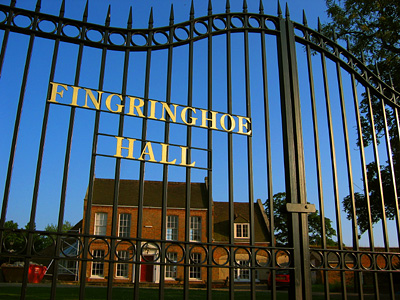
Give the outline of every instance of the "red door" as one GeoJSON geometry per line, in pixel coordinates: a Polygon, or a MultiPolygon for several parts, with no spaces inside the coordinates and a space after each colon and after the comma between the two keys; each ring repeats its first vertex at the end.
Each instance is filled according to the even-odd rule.
{"type": "MultiPolygon", "coordinates": [[[[154,266],[151,264],[142,264],[141,267],[141,272],[140,281],[143,282],[152,282],[153,280],[153,270],[154,266]]],[[[144,256],[145,260],[143,258],[142,261],[153,261],[154,257],[155,256],[144,256]]]]}

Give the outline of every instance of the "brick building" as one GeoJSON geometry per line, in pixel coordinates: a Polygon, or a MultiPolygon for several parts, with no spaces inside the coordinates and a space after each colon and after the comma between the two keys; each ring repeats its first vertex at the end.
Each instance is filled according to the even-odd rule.
{"type": "MultiPolygon", "coordinates": [[[[113,278],[116,283],[132,283],[135,279],[135,266],[134,261],[136,257],[135,247],[138,233],[143,237],[140,270],[138,276],[140,282],[158,282],[162,272],[166,282],[175,283],[182,281],[184,277],[184,268],[182,264],[186,262],[193,265],[189,267],[189,278],[192,283],[205,283],[207,276],[206,268],[200,266],[205,262],[207,253],[206,248],[199,243],[207,243],[208,208],[212,209],[212,242],[221,245],[229,243],[229,202],[214,202],[209,200],[207,180],[203,183],[190,183],[190,202],[186,198],[187,188],[184,182],[168,182],[166,210],[163,210],[163,182],[155,181],[145,181],[143,193],[143,208],[140,214],[138,210],[139,188],[139,181],[133,180],[120,180],[118,196],[118,206],[117,213],[113,212],[114,191],[114,179],[95,179],[94,181],[90,225],[90,233],[100,237],[90,242],[90,254],[95,260],[88,264],[86,276],[88,281],[95,282],[106,282],[109,274],[109,265],[106,261],[110,258],[110,249],[108,236],[118,235],[121,239],[116,242],[116,250],[115,255],[118,262],[114,264],[113,278]],[[165,253],[165,266],[160,266],[161,252],[165,253]],[[192,244],[185,249],[185,241],[199,242],[198,246],[192,244]],[[137,230],[138,218],[142,219],[142,227],[137,230]],[[160,240],[172,241],[164,244],[165,250],[161,250],[162,244],[160,240]],[[118,218],[114,221],[114,233],[112,232],[113,214],[118,218]],[[189,258],[183,255],[184,251],[191,253],[189,258]],[[190,203],[190,209],[185,208],[190,203]],[[162,219],[167,221],[162,225],[162,219]],[[165,233],[164,238],[162,234],[163,229],[165,233]],[[186,211],[190,212],[188,217],[186,211]]],[[[240,246],[245,246],[249,244],[250,231],[250,205],[246,203],[234,203],[234,244],[240,246]]],[[[254,212],[255,244],[261,247],[269,245],[268,220],[260,200],[254,204],[254,212]]],[[[225,281],[229,273],[228,268],[224,267],[228,258],[227,252],[224,247],[213,247],[212,256],[215,264],[222,267],[213,268],[213,282],[225,281]]],[[[244,249],[233,249],[238,267],[235,271],[235,280],[240,281],[250,280],[248,265],[249,255],[244,249]]],[[[259,251],[257,261],[261,263],[266,260],[267,252],[259,251]]],[[[257,272],[258,280],[267,280],[267,274],[257,272]]],[[[87,199],[86,195],[84,209],[86,213],[87,199]]]]}

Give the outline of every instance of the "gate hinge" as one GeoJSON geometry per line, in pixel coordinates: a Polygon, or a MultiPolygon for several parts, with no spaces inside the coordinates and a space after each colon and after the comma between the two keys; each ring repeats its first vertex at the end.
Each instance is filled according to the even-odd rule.
{"type": "Polygon", "coordinates": [[[316,211],[315,206],[314,204],[301,204],[291,203],[287,203],[286,206],[288,212],[295,213],[312,213],[316,211]]]}

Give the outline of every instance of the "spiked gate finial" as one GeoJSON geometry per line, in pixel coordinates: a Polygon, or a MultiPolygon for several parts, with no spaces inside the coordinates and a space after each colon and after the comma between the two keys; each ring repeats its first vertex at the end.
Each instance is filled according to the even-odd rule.
{"type": "Polygon", "coordinates": [[[36,4],[35,12],[40,12],[41,6],[41,0],[38,0],[36,4]]]}
{"type": "Polygon", "coordinates": [[[278,17],[281,18],[282,18],[282,11],[280,3],[280,1],[278,0],[278,17]]]}
{"type": "Polygon", "coordinates": [[[247,1],[245,0],[243,0],[243,13],[247,13],[248,11],[247,1]]]}
{"type": "Polygon", "coordinates": [[[170,16],[170,20],[169,18],[170,22],[170,25],[173,25],[174,23],[174,12],[173,3],[171,3],[170,16]]]}
{"type": "Polygon", "coordinates": [[[127,24],[127,28],[130,29],[132,28],[132,7],[130,7],[129,15],[127,24]]]}
{"type": "Polygon", "coordinates": [[[63,0],[61,6],[59,14],[59,17],[64,17],[65,9],[65,0],[63,0]]]}
{"type": "Polygon", "coordinates": [[[260,14],[264,14],[264,8],[262,0],[260,0],[259,7],[259,12],[260,14]]]}
{"type": "Polygon", "coordinates": [[[153,7],[151,7],[151,9],[149,17],[148,26],[149,28],[153,28],[153,7]]]}
{"type": "Polygon", "coordinates": [[[226,10],[225,8],[227,14],[228,13],[230,12],[230,1],[228,0],[226,0],[226,10]]]}
{"type": "Polygon", "coordinates": [[[208,5],[208,15],[212,15],[212,2],[213,1],[209,0],[208,5]]]}
{"type": "Polygon", "coordinates": [[[288,3],[286,1],[286,6],[285,10],[286,8],[285,17],[288,19],[290,19],[290,15],[288,3]]]}
{"type": "Polygon", "coordinates": [[[194,19],[194,5],[193,0],[191,2],[190,14],[190,18],[191,20],[194,19]]]}
{"type": "Polygon", "coordinates": [[[84,13],[83,16],[83,21],[86,22],[87,22],[88,16],[88,0],[86,2],[84,13]]]}
{"type": "Polygon", "coordinates": [[[322,28],[319,16],[318,19],[318,30],[317,28],[318,32],[321,32],[322,28]]]}
{"type": "Polygon", "coordinates": [[[107,27],[110,26],[111,9],[110,6],[109,4],[106,18],[105,24],[107,27]]]}
{"type": "Polygon", "coordinates": [[[305,10],[303,10],[303,25],[307,27],[308,27],[308,23],[306,15],[305,10]]]}

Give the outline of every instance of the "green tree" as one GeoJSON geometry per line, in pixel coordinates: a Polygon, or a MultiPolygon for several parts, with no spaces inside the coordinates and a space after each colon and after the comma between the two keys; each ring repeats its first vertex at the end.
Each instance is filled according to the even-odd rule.
{"type": "Polygon", "coordinates": [[[10,221],[6,221],[3,228],[10,229],[12,230],[5,230],[3,243],[3,247],[9,252],[13,253],[17,252],[21,252],[25,249],[26,245],[26,237],[23,233],[18,231],[18,223],[15,222],[11,220],[10,221]]]}
{"type": "MultiPolygon", "coordinates": [[[[69,231],[73,227],[71,223],[69,221],[65,221],[62,226],[61,232],[65,233],[69,231]]],[[[52,224],[48,224],[45,228],[45,231],[53,232],[57,232],[58,228],[58,225],[54,224],[50,223],[52,224]]]]}
{"type": "MultiPolygon", "coordinates": [[[[400,92],[400,0],[372,0],[368,1],[358,0],[326,0],[328,17],[332,20],[323,26],[323,33],[330,37],[334,31],[339,40],[350,40],[350,51],[360,58],[364,55],[366,64],[373,70],[377,64],[382,79],[393,86],[396,90],[400,92]]],[[[371,226],[381,220],[385,209],[387,219],[394,219],[396,215],[396,199],[394,195],[395,188],[399,196],[400,193],[400,148],[399,127],[394,110],[386,106],[385,109],[387,125],[384,121],[382,105],[382,100],[374,94],[368,96],[365,92],[360,103],[362,138],[364,148],[374,143],[373,130],[375,130],[378,145],[385,137],[385,126],[388,125],[389,139],[391,147],[395,179],[397,186],[395,187],[391,174],[391,169],[388,161],[383,165],[377,166],[375,161],[368,163],[366,167],[367,171],[367,179],[369,194],[361,193],[354,193],[356,213],[361,236],[371,226]],[[370,116],[370,105],[372,109],[372,115],[375,126],[373,128],[370,116]],[[368,214],[367,195],[369,199],[371,215],[368,214]],[[382,190],[379,180],[378,171],[382,180],[382,190]],[[383,194],[384,204],[383,208],[381,194],[383,194]]],[[[344,209],[348,219],[352,219],[352,198],[349,194],[343,200],[344,209]]],[[[357,141],[359,147],[362,141],[357,141]]]]}
{"type": "MultiPolygon", "coordinates": [[[[274,195],[273,207],[274,225],[274,232],[277,245],[287,245],[289,236],[289,222],[288,218],[290,214],[286,211],[286,193],[282,192],[274,195]]],[[[309,228],[309,241],[310,245],[321,245],[321,217],[317,210],[316,212],[308,214],[309,228]]],[[[332,227],[332,222],[329,218],[325,217],[326,237],[327,245],[336,245],[337,243],[333,239],[336,235],[336,231],[332,227]]],[[[267,215],[270,216],[270,209],[268,200],[265,204],[266,210],[267,215]]]]}
{"type": "Polygon", "coordinates": [[[327,15],[332,20],[323,26],[323,32],[327,35],[331,36],[334,31],[339,39],[345,40],[350,39],[350,50],[356,55],[360,57],[363,52],[367,63],[373,65],[378,61],[384,79],[388,79],[390,73],[394,78],[394,84],[396,89],[400,91],[400,1],[396,0],[371,0],[367,1],[363,0],[326,0],[327,10],[327,15]]]}
{"type": "MultiPolygon", "coordinates": [[[[56,234],[51,234],[47,236],[42,236],[42,237],[39,241],[39,243],[41,243],[40,247],[42,250],[52,245],[54,242],[56,238],[56,234]]],[[[56,233],[58,230],[58,225],[52,223],[45,226],[45,231],[52,233],[56,233]]],[[[65,221],[62,226],[61,231],[61,233],[65,233],[69,231],[73,227],[71,223],[69,221],[65,221]]]]}
{"type": "MultiPolygon", "coordinates": [[[[29,221],[24,228],[19,229],[18,223],[11,220],[6,222],[5,223],[4,227],[11,230],[6,230],[4,237],[3,246],[8,252],[25,254],[27,245],[28,237],[27,230],[29,230],[29,221]]],[[[56,235],[49,234],[51,235],[40,234],[36,232],[33,235],[33,241],[34,251],[37,253],[45,249],[53,244],[56,237],[56,235]]],[[[65,221],[62,227],[61,233],[68,232],[73,226],[69,221],[65,221]]],[[[49,224],[45,227],[45,231],[52,232],[57,232],[57,225],[49,224]]],[[[36,231],[36,225],[34,225],[33,230],[36,231]]]]}

